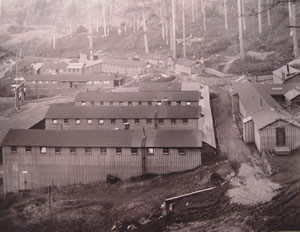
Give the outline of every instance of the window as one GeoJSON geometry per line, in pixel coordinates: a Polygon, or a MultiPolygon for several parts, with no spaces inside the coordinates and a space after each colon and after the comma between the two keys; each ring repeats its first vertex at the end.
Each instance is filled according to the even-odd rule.
{"type": "Polygon", "coordinates": [[[56,84],[56,81],[51,82],[54,84],[56,84]]]}
{"type": "Polygon", "coordinates": [[[128,101],[128,105],[131,106],[132,104],[132,102],[130,101],[128,101]]]}
{"type": "Polygon", "coordinates": [[[86,103],[87,102],[83,101],[81,103],[82,106],[86,105],[86,103]]]}
{"type": "Polygon", "coordinates": [[[17,151],[17,147],[16,146],[12,146],[11,149],[11,150],[12,153],[16,153],[17,151]]]}
{"type": "Polygon", "coordinates": [[[102,155],[106,155],[106,151],[107,153],[106,148],[102,148],[104,147],[100,148],[100,152],[102,155]]]}
{"type": "Polygon", "coordinates": [[[80,119],[76,119],[75,122],[76,124],[80,124],[80,119]]]}
{"type": "Polygon", "coordinates": [[[69,121],[68,119],[64,119],[64,123],[66,124],[70,122],[69,121]]]}
{"type": "Polygon", "coordinates": [[[140,122],[140,120],[139,119],[135,119],[135,124],[139,124],[140,122]]]}
{"type": "Polygon", "coordinates": [[[95,102],[93,101],[91,101],[91,105],[95,105],[95,102]]]}
{"type": "Polygon", "coordinates": [[[57,119],[53,119],[52,122],[53,124],[57,124],[57,119]]]}
{"type": "Polygon", "coordinates": [[[32,147],[26,146],[25,149],[26,153],[31,153],[32,151],[32,147]]]}
{"type": "Polygon", "coordinates": [[[163,148],[163,154],[165,155],[169,155],[169,148],[163,148]]]}
{"type": "Polygon", "coordinates": [[[163,119],[159,119],[159,124],[164,124],[164,120],[163,119]]]}
{"type": "Polygon", "coordinates": [[[121,101],[120,100],[119,105],[123,105],[123,102],[121,101]]]}
{"type": "Polygon", "coordinates": [[[188,119],[183,119],[183,124],[188,124],[188,119]]]}
{"type": "Polygon", "coordinates": [[[111,124],[115,124],[116,122],[116,120],[115,119],[111,119],[111,124]]]}
{"type": "Polygon", "coordinates": [[[136,148],[131,148],[131,154],[134,155],[138,155],[138,149],[136,148]]]}
{"type": "Polygon", "coordinates": [[[148,119],[146,120],[147,124],[152,124],[152,119],[148,119]]]}
{"type": "Polygon", "coordinates": [[[104,102],[102,101],[100,101],[100,105],[104,105],[104,102]]]}
{"type": "Polygon", "coordinates": [[[171,101],[167,101],[167,105],[170,106],[171,105],[171,101]]]}
{"type": "Polygon", "coordinates": [[[116,153],[117,155],[121,155],[122,153],[122,148],[116,148],[116,153]]]}
{"type": "Polygon", "coordinates": [[[99,124],[103,125],[104,124],[104,120],[103,119],[99,119],[99,124]]]}
{"type": "Polygon", "coordinates": [[[70,148],[70,154],[74,154],[73,155],[77,153],[77,152],[76,148],[70,148]]]}
{"type": "Polygon", "coordinates": [[[90,124],[92,124],[92,119],[88,119],[87,123],[90,124]]]}
{"type": "Polygon", "coordinates": [[[121,120],[124,122],[122,123],[127,123],[129,121],[126,119],[121,120]]]}
{"type": "Polygon", "coordinates": [[[154,155],[154,149],[152,148],[148,148],[147,153],[149,155],[154,155]]]}
{"type": "Polygon", "coordinates": [[[157,104],[159,107],[162,103],[161,102],[157,102],[157,104]]]}
{"type": "Polygon", "coordinates": [[[32,84],[35,84],[37,82],[33,81],[32,80],[32,84]]]}
{"type": "Polygon", "coordinates": [[[186,105],[190,106],[191,104],[191,102],[187,102],[186,105]]]}
{"type": "Polygon", "coordinates": [[[86,155],[87,154],[91,154],[92,153],[92,149],[90,147],[86,147],[85,150],[86,155]]]}
{"type": "Polygon", "coordinates": [[[148,101],[148,105],[152,105],[152,102],[150,101],[148,101]]]}
{"type": "Polygon", "coordinates": [[[176,119],[171,119],[171,124],[174,125],[176,124],[176,119]]]}
{"type": "Polygon", "coordinates": [[[107,81],[104,81],[104,84],[109,84],[111,82],[107,81]]]}
{"type": "Polygon", "coordinates": [[[39,81],[39,84],[42,84],[42,81],[39,81]]]}
{"type": "Polygon", "coordinates": [[[55,154],[61,154],[61,148],[57,147],[55,147],[55,154]]]}
{"type": "Polygon", "coordinates": [[[47,152],[47,151],[46,147],[41,147],[40,150],[41,155],[42,154],[46,154],[47,152]]]}
{"type": "Polygon", "coordinates": [[[46,81],[46,84],[49,84],[49,81],[46,81]]]}
{"type": "Polygon", "coordinates": [[[139,100],[138,105],[142,105],[142,102],[140,101],[139,100]]]}
{"type": "Polygon", "coordinates": [[[186,154],[184,149],[180,148],[179,151],[179,155],[185,155],[186,154]]]}
{"type": "Polygon", "coordinates": [[[109,101],[111,102],[108,104],[113,105],[113,101],[109,101]]]}
{"type": "Polygon", "coordinates": [[[181,102],[179,101],[177,101],[177,105],[180,106],[181,104],[181,102]]]}

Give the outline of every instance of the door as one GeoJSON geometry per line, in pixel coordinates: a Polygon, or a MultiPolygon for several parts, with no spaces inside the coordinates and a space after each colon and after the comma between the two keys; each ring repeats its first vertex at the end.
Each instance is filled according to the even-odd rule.
{"type": "Polygon", "coordinates": [[[27,190],[31,190],[32,188],[31,177],[31,173],[30,173],[26,171],[23,171],[19,173],[19,190],[22,191],[27,190]]]}
{"type": "Polygon", "coordinates": [[[285,128],[283,127],[280,127],[276,128],[276,145],[279,146],[286,146],[286,137],[285,128]]]}

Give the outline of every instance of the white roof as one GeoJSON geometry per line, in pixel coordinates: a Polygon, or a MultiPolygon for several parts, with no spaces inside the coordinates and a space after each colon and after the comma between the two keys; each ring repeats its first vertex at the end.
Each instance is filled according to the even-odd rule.
{"type": "Polygon", "coordinates": [[[82,69],[84,65],[84,63],[70,63],[67,67],[67,69],[82,69]]]}

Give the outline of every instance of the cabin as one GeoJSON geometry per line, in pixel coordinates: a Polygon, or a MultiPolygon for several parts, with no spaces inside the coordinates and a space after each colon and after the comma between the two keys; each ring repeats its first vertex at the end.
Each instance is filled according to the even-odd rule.
{"type": "Polygon", "coordinates": [[[286,104],[287,103],[281,100],[284,99],[284,95],[290,91],[288,90],[296,86],[292,85],[273,85],[252,83],[244,78],[240,78],[233,83],[232,101],[233,113],[242,129],[243,133],[243,139],[245,143],[254,143],[259,152],[273,152],[276,154],[287,154],[300,147],[300,123],[296,116],[292,112],[287,110],[286,104]]]}
{"type": "Polygon", "coordinates": [[[94,74],[72,75],[27,75],[24,77],[26,82],[26,95],[29,96],[34,96],[32,95],[41,96],[39,95],[51,96],[64,93],[74,93],[78,91],[88,91],[86,90],[94,91],[102,89],[112,88],[124,83],[123,78],[112,74],[98,73],[100,74],[94,74]]]}
{"type": "Polygon", "coordinates": [[[125,59],[107,58],[105,58],[102,63],[102,72],[107,73],[112,73],[130,75],[140,75],[147,72],[147,69],[150,69],[150,67],[147,67],[146,63],[141,61],[129,60],[125,59]]]}
{"type": "Polygon", "coordinates": [[[85,64],[80,62],[76,63],[70,63],[67,67],[67,72],[65,73],[70,74],[76,74],[80,75],[84,73],[84,68],[85,64]]]}
{"type": "Polygon", "coordinates": [[[94,92],[90,91],[88,92],[82,92],[78,93],[75,99],[75,105],[79,106],[82,105],[91,106],[89,105],[111,106],[109,105],[118,106],[153,106],[157,105],[178,106],[182,105],[185,106],[195,106],[199,105],[199,100],[201,99],[201,95],[199,91],[194,91],[160,92],[99,92],[94,92]]]}
{"type": "Polygon", "coordinates": [[[273,72],[273,83],[276,84],[285,84],[300,83],[300,70],[293,67],[288,64],[274,71],[273,72]]]}
{"type": "Polygon", "coordinates": [[[80,129],[80,130],[103,129],[140,129],[144,128],[148,129],[191,130],[196,130],[199,126],[199,119],[202,117],[201,112],[201,107],[197,106],[176,106],[172,107],[164,106],[141,106],[131,107],[109,106],[63,106],[51,105],[45,116],[46,122],[46,129],[61,130],[80,129]]]}
{"type": "Polygon", "coordinates": [[[136,131],[128,130],[42,130],[10,129],[2,143],[3,159],[4,193],[22,191],[45,187],[50,185],[59,186],[74,184],[87,184],[101,181],[105,181],[108,175],[112,175],[124,179],[149,173],[156,174],[163,174],[184,171],[194,169],[202,164],[201,158],[202,154],[201,150],[203,146],[202,137],[202,132],[190,130],[189,131],[149,130],[138,130],[136,131]]]}
{"type": "Polygon", "coordinates": [[[177,59],[175,62],[175,71],[181,73],[189,74],[193,74],[194,72],[194,68],[199,64],[198,61],[194,60],[192,60],[181,58],[182,59],[177,59]]]}
{"type": "Polygon", "coordinates": [[[47,60],[40,63],[35,63],[31,64],[31,67],[34,75],[54,75],[66,73],[68,64],[66,62],[53,60],[47,60]]]}

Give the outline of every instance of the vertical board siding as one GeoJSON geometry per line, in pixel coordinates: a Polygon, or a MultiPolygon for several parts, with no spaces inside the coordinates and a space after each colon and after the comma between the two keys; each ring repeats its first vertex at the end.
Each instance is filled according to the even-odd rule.
{"type": "MultiPolygon", "coordinates": [[[[23,171],[27,171],[28,183],[32,188],[44,187],[50,185],[53,179],[54,184],[58,186],[81,183],[84,184],[101,181],[105,181],[108,174],[110,174],[125,179],[142,174],[142,164],[141,149],[138,149],[138,155],[131,154],[131,148],[123,148],[121,155],[116,154],[116,148],[107,148],[107,154],[101,154],[100,148],[93,148],[91,153],[85,153],[85,148],[77,148],[76,154],[70,154],[69,148],[61,148],[61,154],[55,154],[55,148],[47,148],[47,154],[40,154],[40,147],[32,147],[31,153],[26,153],[25,147],[18,147],[18,153],[11,153],[10,147],[3,147],[4,187],[5,192],[16,191],[20,190],[20,177],[23,171]]],[[[169,155],[163,155],[163,148],[156,148],[153,155],[146,155],[146,169],[148,173],[161,174],[183,171],[195,168],[201,165],[201,153],[200,149],[186,149],[186,155],[179,155],[178,149],[170,148],[169,155]]]]}
{"type": "Polygon", "coordinates": [[[292,150],[297,149],[300,145],[300,128],[284,121],[280,120],[266,127],[259,131],[259,132],[261,147],[260,151],[272,151],[276,145],[276,128],[279,127],[283,127],[285,128],[286,138],[286,146],[290,148],[292,150]]]}
{"type": "Polygon", "coordinates": [[[254,124],[253,120],[251,120],[245,123],[243,123],[243,138],[245,143],[255,142],[254,141],[254,124]]]}

